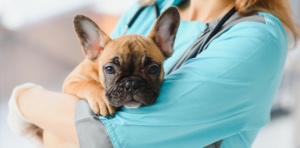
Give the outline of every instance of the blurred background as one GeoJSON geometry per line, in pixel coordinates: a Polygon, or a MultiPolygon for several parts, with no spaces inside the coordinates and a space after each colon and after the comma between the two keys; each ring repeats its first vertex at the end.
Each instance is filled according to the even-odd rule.
{"type": "MultiPolygon", "coordinates": [[[[77,14],[84,14],[95,20],[106,33],[110,34],[119,18],[136,0],[109,0],[75,0],[69,1],[53,0],[49,1],[43,0],[0,0],[0,102],[0,148],[32,148],[33,146],[26,140],[16,135],[10,131],[6,123],[7,113],[7,102],[14,87],[26,82],[31,82],[39,84],[50,90],[56,91],[60,91],[63,80],[77,64],[81,62],[84,58],[82,53],[81,46],[73,30],[73,17],[77,14]]],[[[290,51],[287,61],[281,86],[275,99],[272,111],[272,118],[270,124],[263,128],[254,143],[253,148],[300,148],[300,78],[299,80],[300,72],[300,45],[295,49],[290,51]]],[[[300,0],[290,0],[295,14],[295,19],[299,24],[300,20],[300,0]]]]}

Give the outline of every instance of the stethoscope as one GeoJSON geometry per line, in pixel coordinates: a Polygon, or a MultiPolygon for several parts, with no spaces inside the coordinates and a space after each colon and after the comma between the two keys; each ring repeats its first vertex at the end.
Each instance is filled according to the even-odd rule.
{"type": "Polygon", "coordinates": [[[156,16],[156,18],[158,18],[160,14],[160,12],[158,6],[155,2],[155,0],[139,0],[138,2],[140,6],[140,8],[138,10],[133,16],[130,20],[128,24],[125,25],[121,35],[124,35],[127,31],[133,24],[144,9],[148,6],[153,5],[155,10],[156,16]]]}
{"type": "MultiPolygon", "coordinates": [[[[183,63],[189,59],[196,57],[196,55],[200,54],[204,49],[204,48],[209,41],[216,35],[228,19],[236,12],[235,8],[232,8],[219,22],[212,30],[208,35],[209,36],[205,38],[202,45],[195,50],[187,54],[185,54],[181,57],[178,60],[166,74],[169,74],[179,68],[183,63]]],[[[127,25],[126,24],[123,30],[122,35],[124,35],[129,28],[130,28],[141,13],[147,6],[153,5],[155,10],[156,16],[156,18],[158,18],[160,14],[160,12],[158,6],[155,2],[155,0],[139,0],[140,7],[138,10],[131,19],[127,25]]]]}
{"type": "Polygon", "coordinates": [[[184,63],[188,60],[192,58],[194,58],[203,51],[206,46],[216,34],[220,31],[223,26],[231,17],[231,16],[235,14],[236,10],[235,8],[232,8],[219,22],[212,30],[213,31],[209,32],[208,36],[203,40],[201,45],[195,49],[191,51],[186,50],[185,52],[171,68],[166,74],[170,74],[172,72],[176,70],[184,63]]]}

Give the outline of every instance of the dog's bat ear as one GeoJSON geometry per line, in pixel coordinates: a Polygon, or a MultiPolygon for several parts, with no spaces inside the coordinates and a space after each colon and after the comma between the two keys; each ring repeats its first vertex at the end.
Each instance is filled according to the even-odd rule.
{"type": "Polygon", "coordinates": [[[109,36],[102,30],[99,28],[97,24],[87,17],[82,15],[76,15],[73,22],[74,24],[74,28],[81,43],[83,47],[86,58],[90,59],[94,59],[98,57],[98,56],[104,48],[107,43],[111,40],[109,36]]]}
{"type": "Polygon", "coordinates": [[[160,16],[155,23],[155,24],[150,33],[148,36],[148,37],[152,39],[161,50],[165,56],[167,58],[171,56],[174,50],[173,49],[177,31],[179,26],[180,20],[180,16],[178,11],[176,7],[171,7],[167,9],[160,15],[160,16]]]}

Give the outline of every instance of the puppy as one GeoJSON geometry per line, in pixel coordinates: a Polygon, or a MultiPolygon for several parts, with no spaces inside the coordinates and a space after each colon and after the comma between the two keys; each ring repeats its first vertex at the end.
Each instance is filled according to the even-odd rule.
{"type": "Polygon", "coordinates": [[[107,35],[90,19],[82,15],[77,15],[74,19],[74,27],[83,48],[84,54],[86,58],[75,68],[65,80],[61,91],[87,100],[93,112],[98,115],[106,116],[113,115],[116,108],[123,106],[130,108],[137,108],[143,105],[150,105],[154,103],[159,93],[159,90],[164,78],[163,61],[172,55],[174,42],[180,19],[178,11],[175,7],[170,7],[162,13],[155,23],[147,38],[140,35],[125,35],[113,40],[107,35]]]}

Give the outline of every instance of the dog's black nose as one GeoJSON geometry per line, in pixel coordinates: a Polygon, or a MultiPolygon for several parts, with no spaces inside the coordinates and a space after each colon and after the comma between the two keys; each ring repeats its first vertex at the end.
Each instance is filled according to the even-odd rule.
{"type": "Polygon", "coordinates": [[[125,87],[126,91],[131,92],[133,92],[138,89],[138,84],[137,83],[139,82],[133,81],[129,81],[125,83],[125,87]]]}

